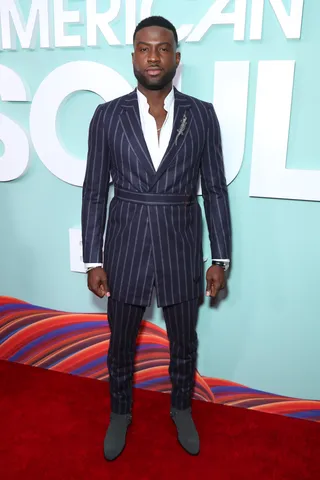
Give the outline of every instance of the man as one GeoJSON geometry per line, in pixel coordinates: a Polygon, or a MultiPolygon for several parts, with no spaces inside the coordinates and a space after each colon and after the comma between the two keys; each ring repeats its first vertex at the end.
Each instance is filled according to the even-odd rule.
{"type": "Polygon", "coordinates": [[[206,274],[206,296],[215,297],[225,284],[224,273],[230,261],[230,221],[227,190],[222,155],[219,125],[212,105],[179,92],[171,85],[180,61],[176,28],[164,18],[153,16],[142,21],[136,28],[134,35],[133,69],[139,85],[132,93],[97,107],[90,125],[87,167],[83,190],[82,224],[84,261],[87,265],[89,289],[100,297],[108,296],[108,315],[111,334],[108,363],[110,377],[111,409],[110,422],[104,442],[104,455],[109,460],[113,460],[122,452],[131,418],[133,364],[136,338],[146,306],[150,305],[153,289],[155,287],[158,307],[162,306],[170,344],[170,376],[172,383],[171,416],[176,425],[180,443],[191,455],[199,453],[199,437],[191,415],[191,404],[197,349],[196,323],[199,299],[203,292],[202,218],[197,199],[198,178],[200,173],[212,254],[212,264],[206,274]],[[109,181],[111,174],[116,191],[110,205],[104,251],[102,255],[109,181]]]}

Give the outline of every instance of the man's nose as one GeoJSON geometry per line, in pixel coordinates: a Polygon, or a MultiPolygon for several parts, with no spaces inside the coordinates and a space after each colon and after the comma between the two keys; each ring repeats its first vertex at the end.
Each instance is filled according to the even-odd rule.
{"type": "Polygon", "coordinates": [[[159,53],[157,49],[155,48],[153,48],[149,50],[149,54],[148,61],[151,63],[158,63],[160,60],[159,53]]]}

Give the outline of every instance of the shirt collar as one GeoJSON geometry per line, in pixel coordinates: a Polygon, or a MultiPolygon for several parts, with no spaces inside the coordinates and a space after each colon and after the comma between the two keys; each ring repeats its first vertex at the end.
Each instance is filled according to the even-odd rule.
{"type": "MultiPolygon", "coordinates": [[[[168,112],[170,109],[174,101],[174,90],[173,87],[167,96],[164,101],[164,109],[168,112]]],[[[137,88],[136,90],[139,104],[140,105],[148,111],[149,107],[146,96],[137,88]]]]}

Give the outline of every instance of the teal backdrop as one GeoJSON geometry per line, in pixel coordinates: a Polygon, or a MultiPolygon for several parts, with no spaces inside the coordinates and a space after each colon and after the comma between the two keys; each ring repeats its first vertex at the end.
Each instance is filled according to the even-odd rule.
{"type": "MultiPolygon", "coordinates": [[[[320,399],[319,365],[320,313],[319,277],[320,267],[320,206],[318,201],[249,197],[249,191],[258,63],[262,60],[296,60],[296,65],[287,164],[288,169],[320,169],[318,134],[320,68],[317,58],[320,46],[318,22],[320,15],[320,1],[312,0],[305,1],[300,39],[287,39],[269,1],[265,2],[262,39],[253,41],[249,35],[250,16],[253,0],[247,1],[245,39],[237,42],[233,38],[234,25],[213,25],[198,43],[181,42],[183,65],[182,91],[207,101],[213,101],[214,61],[250,60],[250,73],[245,148],[242,165],[238,175],[229,186],[233,231],[233,258],[226,299],[213,306],[206,300],[200,311],[198,330],[200,344],[198,370],[203,376],[218,377],[270,392],[309,399],[320,399]]],[[[69,238],[68,228],[80,228],[81,188],[64,182],[52,174],[39,159],[30,140],[31,150],[30,166],[25,174],[16,180],[0,183],[0,294],[16,297],[36,305],[73,312],[103,312],[107,303],[95,299],[87,289],[85,275],[70,271],[69,238]]],[[[0,54],[0,63],[16,71],[29,87],[32,99],[43,79],[54,69],[65,63],[78,60],[94,61],[116,69],[134,88],[135,82],[131,66],[132,45],[125,45],[125,2],[121,2],[120,14],[112,23],[112,28],[121,42],[119,46],[108,45],[101,35],[97,47],[40,49],[38,37],[34,49],[21,49],[18,42],[15,51],[3,50],[0,54]]],[[[60,108],[57,120],[59,137],[67,151],[85,160],[87,146],[87,130],[93,111],[102,98],[84,90],[69,97],[60,108]]],[[[214,2],[210,0],[154,0],[151,13],[164,15],[177,25],[199,22],[214,2]]],[[[31,102],[0,102],[1,111],[29,133],[29,117],[31,102]]],[[[162,314],[153,303],[145,318],[164,328],[162,314]]],[[[81,11],[85,19],[85,1],[68,1],[69,9],[81,11]]],[[[68,26],[69,33],[85,33],[85,25],[68,26]]],[[[22,13],[27,16],[31,1],[20,1],[22,13]]],[[[209,255],[207,233],[205,229],[204,250],[209,255]]],[[[232,12],[235,4],[232,0],[225,10],[232,12]]],[[[283,5],[289,10],[291,1],[283,1],[283,5]]],[[[6,148],[0,141],[0,156],[6,148]]],[[[108,2],[97,2],[102,9],[108,2]]]]}

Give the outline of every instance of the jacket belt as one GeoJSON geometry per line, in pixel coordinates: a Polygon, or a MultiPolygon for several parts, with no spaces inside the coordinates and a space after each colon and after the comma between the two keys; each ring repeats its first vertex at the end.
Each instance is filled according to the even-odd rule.
{"type": "Polygon", "coordinates": [[[143,193],[130,191],[116,187],[115,186],[114,194],[115,198],[132,203],[136,203],[146,205],[154,206],[158,205],[161,206],[190,205],[196,203],[196,196],[192,195],[180,194],[169,194],[147,193],[143,193]]]}

